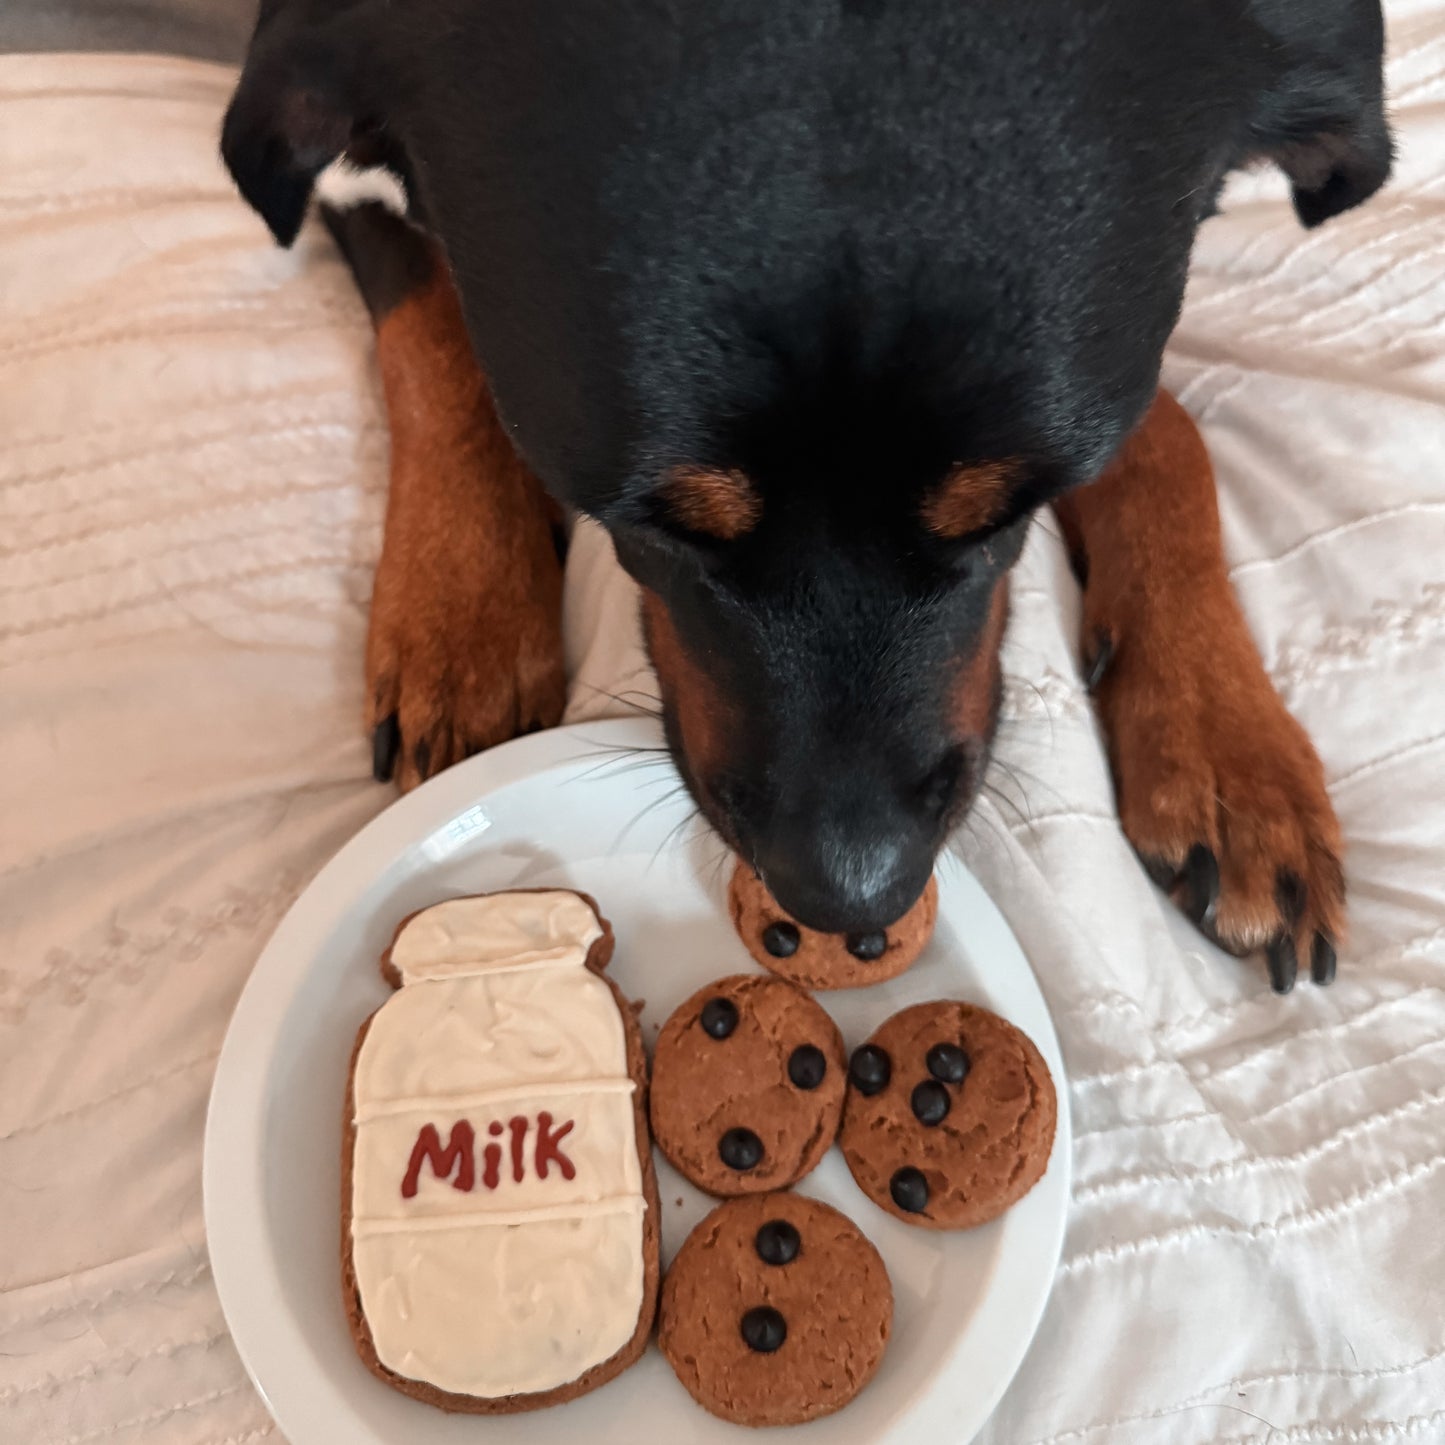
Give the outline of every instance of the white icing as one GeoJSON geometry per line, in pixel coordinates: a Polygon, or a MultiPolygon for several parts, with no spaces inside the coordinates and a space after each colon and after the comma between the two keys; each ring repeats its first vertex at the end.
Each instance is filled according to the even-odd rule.
{"type": "Polygon", "coordinates": [[[628,1077],[625,1036],[608,983],[582,966],[537,964],[528,970],[438,980],[404,987],[387,1003],[370,1030],[364,1048],[365,1068],[358,1067],[354,1086],[357,1111],[363,1116],[376,1101],[461,1096],[523,1084],[628,1077]]]}
{"type": "Polygon", "coordinates": [[[406,984],[422,978],[438,978],[483,972],[499,965],[517,969],[541,961],[568,963],[584,961],[588,949],[602,934],[594,911],[575,893],[560,891],[495,894],[451,900],[418,913],[405,923],[392,945],[391,960],[406,984]]]}
{"type": "Polygon", "coordinates": [[[570,1382],[623,1348],[635,1333],[644,1288],[641,1209],[467,1230],[392,1232],[353,1239],[356,1278],[379,1357],[392,1371],[451,1392],[486,1398],[545,1391],[570,1382]]]}
{"type": "Polygon", "coordinates": [[[375,1220],[353,1228],[353,1235],[358,1238],[395,1233],[423,1233],[470,1227],[478,1223],[505,1226],[525,1224],[555,1219],[574,1219],[591,1218],[620,1213],[639,1214],[646,1206],[637,1196],[627,1195],[618,1198],[597,1200],[582,1204],[569,1204],[502,1211],[481,1211],[457,1215],[445,1215],[413,1220],[375,1220]]]}
{"type": "Polygon", "coordinates": [[[453,900],[414,916],[399,933],[390,955],[405,984],[374,1016],[356,1063],[351,1248],[361,1303],[378,1357],[392,1371],[447,1391],[485,1398],[555,1390],[617,1353],[634,1336],[644,1297],[644,1208],[625,1029],[612,989],[585,967],[587,950],[601,932],[593,911],[574,894],[555,892],[453,900]],[[472,1187],[463,1190],[460,1160],[445,1157],[458,1120],[472,1128],[472,1187]],[[537,1148],[543,1114],[551,1115],[546,1179],[540,1176],[537,1148]],[[513,1119],[524,1119],[521,1180],[514,1177],[513,1119]],[[436,1130],[437,1154],[413,1153],[426,1125],[436,1130]],[[485,1151],[490,1143],[501,1149],[489,1172],[485,1151]]]}
{"type": "MultiPolygon", "coordinates": [[[[447,1105],[461,1113],[513,1102],[535,1101],[540,1095],[540,1085],[519,1085],[508,1087],[491,1089],[468,1095],[447,1095],[447,1105]]],[[[376,1118],[434,1108],[435,1097],[400,1098],[375,1102],[355,1110],[355,1122],[365,1122],[376,1118]]],[[[604,1078],[570,1082],[566,1090],[567,1096],[593,1094],[618,1093],[633,1094],[636,1089],[635,1081],[604,1078]]]]}

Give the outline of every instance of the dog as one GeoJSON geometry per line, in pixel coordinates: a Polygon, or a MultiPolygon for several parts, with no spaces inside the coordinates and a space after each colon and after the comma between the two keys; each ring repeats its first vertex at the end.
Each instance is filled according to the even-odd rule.
{"type": "Polygon", "coordinates": [[[1235,952],[1264,951],[1274,989],[1287,993],[1305,959],[1316,983],[1330,982],[1345,922],[1340,834],[1314,748],[1273,690],[1226,577],[1211,467],[1197,429],[1158,384],[1162,352],[1180,311],[1192,240],[1231,170],[1263,160],[1285,170],[1301,224],[1315,226],[1373,195],[1391,170],[1378,0],[571,0],[265,1],[222,133],[222,154],[241,191],[283,245],[296,237],[320,172],[339,158],[396,177],[409,221],[366,208],[331,219],[375,317],[394,465],[366,665],[378,773],[409,784],[473,751],[561,716],[557,502],[598,519],[637,584],[671,752],[703,814],[797,919],[820,930],[871,930],[906,912],[980,785],[998,718],[1009,573],[1039,508],[1054,506],[1084,588],[1084,671],[1108,737],[1123,829],[1150,870],[1210,936],[1235,952]]]}

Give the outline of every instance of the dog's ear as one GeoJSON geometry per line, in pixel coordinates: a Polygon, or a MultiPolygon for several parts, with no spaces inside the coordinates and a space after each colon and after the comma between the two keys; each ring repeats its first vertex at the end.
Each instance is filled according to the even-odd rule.
{"type": "Polygon", "coordinates": [[[221,137],[221,155],[244,198],[262,216],[278,243],[289,247],[300,230],[317,176],[360,137],[374,131],[379,119],[370,110],[357,58],[369,53],[367,6],[319,5],[312,0],[271,0],[262,10],[239,84],[225,115],[221,137]]]}
{"type": "Polygon", "coordinates": [[[1384,30],[1379,0],[1254,0],[1251,9],[1277,49],[1279,63],[1275,81],[1261,97],[1251,124],[1251,148],[1275,161],[1292,181],[1295,210],[1302,224],[1311,228],[1369,199],[1390,176],[1394,148],[1384,106],[1383,73],[1384,30]]]}

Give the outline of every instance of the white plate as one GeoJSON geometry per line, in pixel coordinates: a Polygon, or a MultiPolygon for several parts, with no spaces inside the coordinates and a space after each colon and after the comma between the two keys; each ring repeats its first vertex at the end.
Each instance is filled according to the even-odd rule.
{"type": "MultiPolygon", "coordinates": [[[[666,1015],[712,977],[756,969],[731,927],[724,904],[729,863],[716,836],[696,823],[651,724],[622,720],[533,735],[454,767],[390,808],[340,851],[290,910],[258,962],[233,1016],[216,1074],[206,1128],[204,1186],[210,1257],[226,1318],[247,1369],[291,1445],[529,1445],[586,1439],[589,1445],[634,1445],[643,1429],[658,1442],[702,1445],[746,1436],[698,1409],[655,1349],[613,1383],[569,1405],[509,1418],[450,1417],[389,1390],[356,1357],[343,1313],[339,1277],[339,1145],[348,1058],[358,1026],[389,995],[376,962],[403,915],[448,896],[518,886],[561,885],[589,890],[614,923],[618,942],[611,973],[629,997],[645,1000],[644,1033],[650,1045],[666,1015]]],[[[984,1422],[1022,1360],[1049,1292],[1061,1245],[1068,1199],[1069,1111],[1058,1044],[1041,994],[1013,935],[977,882],[949,855],[941,866],[938,930],[923,959],[902,978],[868,989],[821,996],[852,1048],[891,1013],[914,1002],[950,995],[991,1007],[1027,1032],[1043,1052],[1059,1089],[1059,1124],[1050,1168],[1041,1183],[1002,1220],[968,1233],[943,1234],[907,1227],[864,1199],[835,1149],[802,1187],[848,1213],[880,1247],[894,1284],[896,1308],[893,1338],[876,1380],[845,1411],[789,1433],[805,1445],[926,1439],[963,1445],[984,1422]]],[[[706,1200],[659,1161],[665,1263],[707,1207],[706,1200]]]]}

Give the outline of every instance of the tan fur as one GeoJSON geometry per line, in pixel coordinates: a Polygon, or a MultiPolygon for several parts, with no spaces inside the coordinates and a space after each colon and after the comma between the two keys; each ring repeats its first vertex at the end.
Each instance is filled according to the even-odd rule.
{"type": "Polygon", "coordinates": [[[940,538],[956,540],[982,529],[1001,516],[1008,500],[1010,489],[1018,474],[1018,464],[1009,459],[956,468],[925,499],[921,513],[925,526],[940,538]]]}
{"type": "Polygon", "coordinates": [[[735,540],[751,531],[762,518],[762,501],[748,478],[740,472],[681,465],[669,471],[661,489],[662,496],[677,521],[685,528],[723,540],[735,540]]]}
{"type": "Polygon", "coordinates": [[[562,573],[551,534],[552,505],[516,454],[496,414],[488,389],[468,343],[454,287],[440,262],[431,283],[399,304],[378,325],[377,346],[391,433],[391,476],[383,550],[376,576],[366,657],[368,722],[372,726],[397,713],[402,741],[396,776],[402,789],[484,747],[560,721],[565,701],[561,624],[562,573]]]}
{"type": "Polygon", "coordinates": [[[1307,962],[1315,932],[1340,941],[1345,924],[1340,830],[1326,790],[1322,765],[1302,726],[1289,714],[1267,675],[1227,576],[1212,468],[1197,426],[1176,400],[1161,391],[1146,419],[1102,478],[1055,503],[1070,542],[1088,570],[1084,601],[1086,651],[1111,642],[1114,652],[1095,693],[1106,730],[1124,831],[1140,854],[1178,868],[1194,844],[1206,843],[1219,861],[1221,889],[1214,930],[1224,944],[1241,952],[1258,946],[1285,928],[1276,894],[1281,874],[1292,873],[1306,885],[1305,908],[1293,931],[1299,959],[1307,962]]]}
{"type": "Polygon", "coordinates": [[[958,673],[953,686],[953,714],[956,733],[966,739],[983,739],[989,731],[998,696],[1001,668],[1000,649],[1007,623],[1009,606],[1009,582],[1006,574],[996,583],[986,620],[973,655],[958,673]]]}
{"type": "Polygon", "coordinates": [[[662,598],[646,588],[642,594],[642,615],[648,652],[658,679],[662,695],[673,711],[683,761],[699,789],[706,791],[709,779],[726,757],[728,704],[701,661],[685,648],[662,598]]]}

